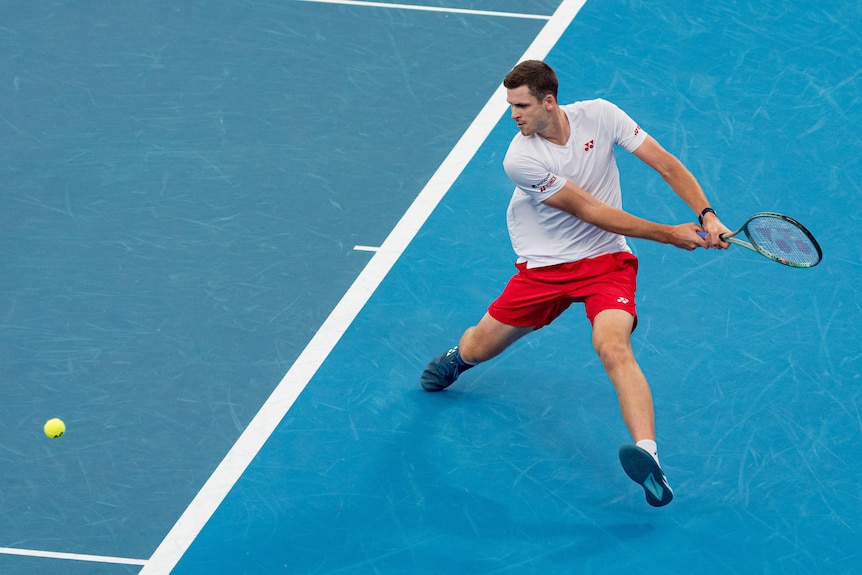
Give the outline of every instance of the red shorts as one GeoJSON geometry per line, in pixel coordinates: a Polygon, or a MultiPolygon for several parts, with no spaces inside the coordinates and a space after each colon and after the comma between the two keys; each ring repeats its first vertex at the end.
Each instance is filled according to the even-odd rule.
{"type": "Polygon", "coordinates": [[[496,320],[511,326],[541,328],[549,324],[560,315],[574,302],[583,302],[588,319],[592,323],[597,314],[606,309],[622,309],[634,316],[637,324],[635,297],[638,260],[634,255],[627,252],[618,252],[575,262],[528,269],[525,263],[515,264],[519,271],[513,276],[500,296],[488,308],[489,314],[496,320]]]}

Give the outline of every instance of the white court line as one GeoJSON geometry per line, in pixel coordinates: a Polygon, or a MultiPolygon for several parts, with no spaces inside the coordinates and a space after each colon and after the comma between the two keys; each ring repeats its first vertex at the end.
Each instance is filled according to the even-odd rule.
{"type": "Polygon", "coordinates": [[[298,1],[321,3],[386,8],[395,9],[427,11],[486,16],[507,17],[529,19],[536,19],[549,20],[551,16],[531,14],[517,13],[494,11],[486,11],[470,9],[463,9],[391,3],[376,2],[357,0],[300,0],[298,1]]]}
{"type": "Polygon", "coordinates": [[[147,560],[93,555],[89,555],[33,550],[0,547],[0,554],[14,555],[32,557],[59,559],[102,563],[132,565],[147,565],[147,560]]]}
{"type": "MultiPolygon", "coordinates": [[[[173,569],[267,440],[303,390],[446,193],[463,171],[508,108],[505,89],[500,85],[481,111],[334,309],[202,488],[150,558],[140,575],[168,574],[173,569]]],[[[551,50],[587,0],[563,0],[560,5],[519,61],[529,59],[543,59],[551,50]]]]}

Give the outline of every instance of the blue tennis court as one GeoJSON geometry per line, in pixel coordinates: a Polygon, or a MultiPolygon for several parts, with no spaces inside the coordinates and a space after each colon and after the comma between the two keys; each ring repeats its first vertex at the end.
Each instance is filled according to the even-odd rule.
{"type": "MultiPolygon", "coordinates": [[[[541,0],[380,2],[251,0],[233,3],[151,2],[138,6],[55,3],[8,7],[0,32],[4,81],[0,90],[0,201],[2,254],[0,573],[128,574],[185,573],[623,573],[654,568],[670,573],[856,573],[859,560],[862,468],[860,250],[850,236],[861,218],[862,6],[815,1],[803,5],[745,6],[726,0],[708,3],[541,0]],[[786,268],[742,249],[688,252],[639,240],[630,242],[640,260],[636,353],[654,391],[662,462],[677,496],[668,508],[652,509],[620,468],[616,449],[628,440],[612,387],[590,345],[589,325],[578,307],[436,395],[418,386],[421,369],[477,321],[514,271],[504,212],[513,188],[500,164],[514,129],[499,82],[516,62],[531,57],[546,59],[561,77],[561,102],[603,97],[616,103],[694,172],[729,227],[760,211],[784,212],[802,221],[823,245],[824,261],[811,271],[786,268]],[[44,436],[41,425],[52,416],[64,418],[68,432],[54,441],[44,436]]],[[[619,152],[626,210],[668,224],[694,217],[657,175],[630,155],[619,152]]]]}

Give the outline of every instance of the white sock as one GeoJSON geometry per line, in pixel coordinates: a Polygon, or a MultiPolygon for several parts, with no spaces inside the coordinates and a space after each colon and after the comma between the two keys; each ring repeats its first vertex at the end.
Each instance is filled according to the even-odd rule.
{"type": "Polygon", "coordinates": [[[641,440],[636,443],[637,447],[643,449],[649,453],[655,460],[658,465],[659,461],[657,453],[657,443],[653,440],[646,440],[641,440]]]}

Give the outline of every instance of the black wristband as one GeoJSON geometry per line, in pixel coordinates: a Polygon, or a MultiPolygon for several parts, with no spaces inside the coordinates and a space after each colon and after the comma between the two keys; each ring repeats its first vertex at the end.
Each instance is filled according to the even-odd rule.
{"type": "Polygon", "coordinates": [[[699,223],[702,227],[703,223],[703,219],[706,214],[711,213],[712,213],[717,215],[714,209],[710,207],[706,207],[701,213],[699,217],[699,223]]]}

